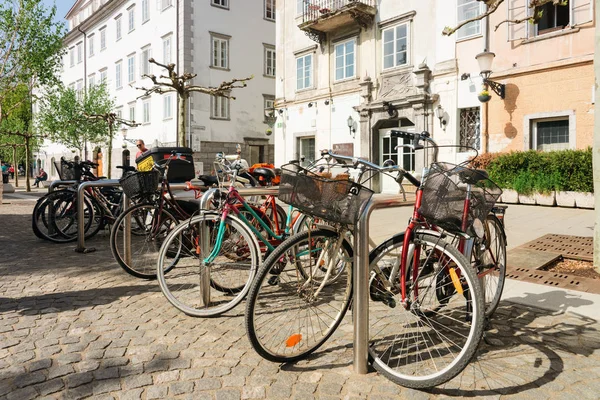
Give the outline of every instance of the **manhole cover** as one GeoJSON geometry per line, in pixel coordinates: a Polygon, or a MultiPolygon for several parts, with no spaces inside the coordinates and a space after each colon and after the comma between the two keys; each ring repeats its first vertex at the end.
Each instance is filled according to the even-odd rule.
{"type": "Polygon", "coordinates": [[[561,255],[566,258],[578,259],[588,261],[593,261],[593,237],[587,237],[575,236],[552,234],[548,234],[518,247],[521,248],[528,249],[552,253],[561,255]]]}

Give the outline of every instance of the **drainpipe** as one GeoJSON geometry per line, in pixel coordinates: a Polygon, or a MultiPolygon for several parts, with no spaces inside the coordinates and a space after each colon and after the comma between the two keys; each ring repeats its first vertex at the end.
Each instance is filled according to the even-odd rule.
{"type": "MultiPolygon", "coordinates": [[[[179,29],[179,19],[180,1],[182,0],[177,0],[176,3],[176,39],[175,37],[176,43],[176,72],[179,76],[180,66],[180,43],[179,36],[180,38],[179,29]]],[[[175,142],[177,143],[178,138],[178,134],[177,130],[179,129],[179,111],[176,114],[176,133],[175,142]]],[[[177,98],[176,109],[179,110],[179,106],[181,100],[179,94],[175,97],[177,98]]]]}
{"type": "MultiPolygon", "coordinates": [[[[84,91],[84,99],[87,94],[87,36],[86,32],[82,31],[80,27],[81,26],[77,26],[77,30],[81,33],[82,33],[84,37],[83,43],[83,47],[84,79],[84,83],[83,87],[84,91]]],[[[87,140],[85,140],[84,143],[84,160],[88,160],[87,140]]]]}
{"type": "MultiPolygon", "coordinates": [[[[489,105],[487,101],[483,106],[484,110],[484,120],[485,120],[483,136],[482,145],[482,153],[489,153],[489,124],[488,120],[489,112],[489,105]]],[[[485,16],[484,44],[485,46],[484,51],[488,51],[490,47],[489,38],[490,37],[489,30],[489,16],[485,16]]],[[[484,12],[488,12],[488,7],[489,6],[485,5],[484,12]]]]}

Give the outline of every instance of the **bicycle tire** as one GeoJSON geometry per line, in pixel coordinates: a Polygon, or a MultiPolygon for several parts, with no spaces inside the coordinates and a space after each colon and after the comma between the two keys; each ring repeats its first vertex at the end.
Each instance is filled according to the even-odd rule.
{"type": "MultiPolygon", "coordinates": [[[[52,192],[39,199],[32,213],[32,228],[36,236],[55,243],[65,243],[77,240],[76,207],[76,193],[69,190],[61,190],[52,192]],[[63,209],[67,207],[71,208],[68,217],[70,219],[69,228],[76,227],[72,234],[67,235],[65,231],[61,230],[56,222],[52,220],[52,215],[56,215],[57,209],[63,209]]],[[[87,197],[84,201],[84,210],[88,216],[84,217],[85,225],[85,238],[90,238],[93,234],[90,229],[94,218],[89,216],[89,210],[93,210],[93,206],[87,197]]]]}
{"type": "MultiPolygon", "coordinates": [[[[407,282],[408,310],[403,306],[399,290],[387,289],[386,297],[381,294],[375,301],[372,294],[369,306],[369,352],[374,368],[387,378],[400,385],[417,389],[428,388],[442,384],[458,375],[469,363],[476,351],[483,334],[484,318],[483,294],[474,270],[458,249],[437,235],[417,232],[411,242],[408,257],[409,262],[419,256],[419,275],[415,286],[407,282]],[[441,334],[437,331],[438,327],[446,330],[441,334]],[[442,347],[440,342],[449,341],[442,347]],[[426,304],[429,299],[432,303],[426,304]]],[[[371,270],[387,268],[386,262],[398,262],[403,246],[404,234],[400,234],[386,241],[370,253],[371,270]]],[[[371,281],[370,291],[375,290],[371,281]]]]}
{"type": "Polygon", "coordinates": [[[247,293],[261,260],[256,239],[250,230],[237,217],[229,216],[224,220],[226,233],[217,257],[210,264],[208,270],[203,263],[205,256],[211,252],[214,247],[221,217],[218,213],[204,212],[185,221],[176,226],[167,237],[160,249],[156,271],[161,290],[169,302],[182,312],[195,317],[207,317],[219,315],[231,309],[241,302],[247,293]],[[201,250],[201,241],[199,233],[205,225],[209,231],[209,249],[201,250]],[[202,274],[207,271],[211,274],[208,283],[202,292],[202,274]],[[169,253],[168,248],[180,248],[177,254],[169,253]],[[205,295],[210,295],[210,299],[206,300],[205,295]],[[170,271],[165,265],[171,266],[170,271]]]}
{"type": "Polygon", "coordinates": [[[352,296],[352,265],[353,249],[345,239],[338,249],[345,257],[340,267],[347,273],[339,276],[331,283],[323,286],[317,298],[312,298],[321,281],[317,279],[315,284],[306,286],[312,272],[320,273],[313,263],[322,253],[318,246],[334,243],[339,236],[336,231],[326,228],[321,228],[313,231],[306,231],[293,235],[278,246],[260,268],[254,281],[251,286],[246,305],[246,330],[253,348],[265,359],[276,362],[292,362],[305,358],[318,349],[335,331],[343,319],[350,304],[352,296]],[[328,312],[318,315],[321,307],[327,307],[328,312]],[[304,260],[298,259],[303,252],[304,260]],[[311,332],[315,337],[308,337],[311,332]],[[301,262],[306,261],[309,265],[301,262]]]}
{"type": "MultiPolygon", "coordinates": [[[[160,226],[153,228],[158,217],[158,209],[155,203],[147,203],[134,205],[118,216],[111,230],[110,239],[110,246],[113,256],[121,268],[131,275],[143,279],[156,279],[156,261],[162,244],[169,233],[177,223],[177,219],[163,208],[160,218],[160,226]],[[131,259],[128,263],[125,259],[124,225],[127,217],[131,220],[130,238],[130,245],[131,259]]],[[[171,268],[167,266],[167,271],[171,268]]]]}
{"type": "Polygon", "coordinates": [[[474,247],[472,258],[479,277],[484,297],[486,317],[491,317],[497,308],[500,302],[505,282],[506,272],[506,238],[502,224],[495,215],[489,214],[486,219],[486,223],[485,236],[480,244],[483,248],[474,247]],[[487,272],[491,269],[495,270],[495,272],[487,272]]]}

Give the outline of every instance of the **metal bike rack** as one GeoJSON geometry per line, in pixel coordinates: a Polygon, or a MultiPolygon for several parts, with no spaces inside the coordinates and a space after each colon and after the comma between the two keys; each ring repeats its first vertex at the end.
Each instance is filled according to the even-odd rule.
{"type": "Polygon", "coordinates": [[[377,209],[407,206],[414,204],[414,201],[406,200],[400,197],[398,198],[371,198],[362,211],[355,227],[354,238],[354,270],[353,274],[354,283],[353,294],[354,298],[353,309],[354,339],[353,337],[354,353],[354,372],[358,374],[368,374],[369,312],[369,223],[372,212],[377,209]]]}
{"type": "Polygon", "coordinates": [[[48,188],[48,193],[53,192],[56,187],[65,186],[70,186],[77,183],[77,181],[75,180],[56,180],[51,182],[48,188]]]}

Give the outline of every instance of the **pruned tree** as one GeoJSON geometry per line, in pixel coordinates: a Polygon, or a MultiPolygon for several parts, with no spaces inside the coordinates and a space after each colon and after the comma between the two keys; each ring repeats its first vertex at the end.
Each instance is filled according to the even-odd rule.
{"type": "MultiPolygon", "coordinates": [[[[543,17],[543,11],[539,8],[548,3],[552,3],[556,5],[566,6],[568,4],[568,0],[530,0],[528,6],[533,11],[528,13],[527,17],[520,19],[506,19],[496,24],[494,30],[497,30],[502,24],[507,23],[519,24],[525,22],[534,23],[543,17]]],[[[472,22],[481,20],[496,12],[498,8],[505,0],[476,0],[483,2],[487,7],[486,11],[476,16],[461,22],[456,27],[445,27],[442,33],[444,35],[451,35],[457,31],[462,27],[472,22]]]]}
{"type": "Polygon", "coordinates": [[[215,96],[219,96],[235,100],[235,97],[230,94],[232,89],[247,87],[246,82],[254,77],[252,76],[242,79],[234,79],[222,83],[216,87],[204,87],[191,84],[191,82],[198,74],[184,73],[179,76],[175,70],[176,64],[172,63],[165,65],[158,62],[152,57],[148,61],[166,70],[167,75],[162,75],[158,77],[152,74],[146,74],[142,75],[152,80],[153,86],[149,88],[143,87],[134,87],[145,92],[137,98],[151,95],[155,93],[160,94],[175,92],[179,98],[178,116],[177,143],[178,146],[187,146],[186,129],[186,121],[185,114],[190,95],[195,92],[202,93],[215,96]]]}
{"type": "Polygon", "coordinates": [[[111,98],[105,83],[91,86],[83,93],[70,88],[59,85],[49,90],[39,104],[39,111],[36,117],[36,127],[37,131],[46,135],[52,140],[69,148],[79,151],[80,155],[84,158],[88,143],[104,143],[109,140],[110,131],[103,121],[87,119],[84,115],[103,115],[111,112],[114,107],[114,99],[111,98]]]}
{"type": "Polygon", "coordinates": [[[113,141],[114,133],[115,129],[122,125],[126,125],[131,127],[135,127],[141,125],[141,124],[134,121],[126,120],[122,118],[118,117],[117,113],[109,112],[101,114],[89,114],[84,111],[83,115],[87,120],[96,122],[99,121],[103,121],[107,125],[109,132],[107,143],[108,151],[108,159],[107,176],[110,180],[111,176],[112,164],[112,157],[113,141]]]}

